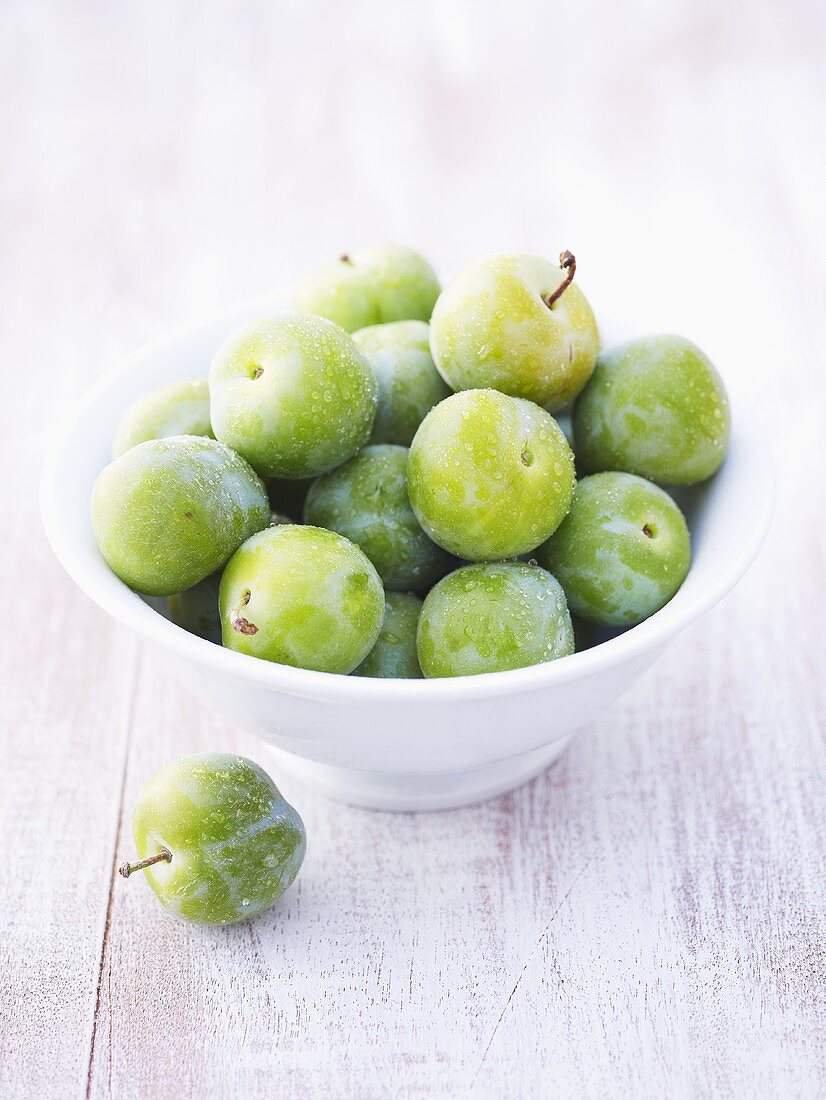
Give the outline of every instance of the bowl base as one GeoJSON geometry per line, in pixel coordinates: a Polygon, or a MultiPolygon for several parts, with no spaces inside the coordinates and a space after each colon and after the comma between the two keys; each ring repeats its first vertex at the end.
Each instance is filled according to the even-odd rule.
{"type": "Polygon", "coordinates": [[[569,734],[538,750],[476,769],[432,774],[405,774],[363,771],[316,762],[267,744],[267,751],[272,755],[274,779],[278,782],[279,775],[286,775],[327,798],[367,809],[407,812],[447,810],[483,801],[515,789],[533,778],[559,759],[569,744],[573,735],[569,734]]]}

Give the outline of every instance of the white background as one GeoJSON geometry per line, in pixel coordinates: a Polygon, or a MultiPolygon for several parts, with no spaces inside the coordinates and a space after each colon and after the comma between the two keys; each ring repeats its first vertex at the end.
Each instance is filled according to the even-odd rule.
{"type": "Polygon", "coordinates": [[[0,1090],[5,1096],[494,1097],[817,1097],[826,1087],[826,897],[823,727],[826,713],[823,304],[826,296],[826,15],[818,0],[736,0],[353,3],[52,3],[0,1],[0,607],[0,1090]],[[726,377],[746,382],[776,458],[780,491],[773,532],[758,565],[727,603],[688,632],[634,690],[579,737],[562,764],[515,794],[457,813],[412,817],[353,811],[284,785],[308,822],[310,851],[299,883],[276,910],[248,926],[205,932],[167,919],[143,884],[115,882],[114,866],[129,849],[128,813],[143,783],[164,762],[184,752],[231,748],[256,756],[257,742],[201,709],[62,576],[40,532],[35,493],[42,449],[69,404],[112,359],[170,327],[290,279],[312,262],[385,240],[414,244],[444,272],[490,250],[575,251],[579,281],[598,311],[642,330],[679,330],[705,347],[726,377]]]}

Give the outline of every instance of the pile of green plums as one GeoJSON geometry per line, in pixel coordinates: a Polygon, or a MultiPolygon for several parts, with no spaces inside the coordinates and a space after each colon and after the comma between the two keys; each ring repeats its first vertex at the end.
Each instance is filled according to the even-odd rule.
{"type": "Polygon", "coordinates": [[[114,460],[99,474],[92,496],[92,524],[103,557],[117,576],[140,594],[168,597],[170,618],[194,634],[259,659],[321,672],[413,679],[492,673],[555,660],[575,650],[571,616],[613,628],[633,626],[655,613],[675,595],[689,571],[690,537],[681,509],[660,485],[691,486],[711,477],[725,458],[731,425],[722,381],[704,352],[682,337],[656,334],[602,351],[595,317],[575,278],[576,260],[568,251],[555,263],[531,255],[496,255],[471,264],[442,289],[430,263],[408,247],[383,246],[339,257],[303,276],[294,295],[294,311],[259,317],[230,334],[215,352],[207,378],[184,378],[138,399],[115,430],[114,460]],[[571,422],[567,437],[553,416],[563,410],[571,422]]]}

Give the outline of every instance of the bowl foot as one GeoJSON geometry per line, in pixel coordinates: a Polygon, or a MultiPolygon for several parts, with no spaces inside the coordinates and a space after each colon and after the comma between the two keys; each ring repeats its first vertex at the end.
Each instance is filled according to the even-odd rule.
{"type": "Polygon", "coordinates": [[[538,750],[479,768],[462,771],[426,774],[405,774],[363,771],[316,762],[268,745],[267,750],[272,754],[274,779],[278,782],[279,775],[286,775],[327,798],[360,807],[378,810],[408,812],[445,810],[483,801],[507,792],[527,782],[558,760],[573,737],[569,734],[538,750]]]}

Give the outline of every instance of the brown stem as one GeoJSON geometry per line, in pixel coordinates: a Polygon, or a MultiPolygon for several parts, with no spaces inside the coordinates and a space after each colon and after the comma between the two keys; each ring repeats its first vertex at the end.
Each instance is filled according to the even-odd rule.
{"type": "Polygon", "coordinates": [[[552,308],[554,304],[572,282],[574,278],[576,269],[576,260],[574,255],[570,251],[566,250],[560,254],[559,261],[560,266],[566,273],[565,277],[555,291],[543,296],[543,300],[548,308],[552,308]]]}
{"type": "Polygon", "coordinates": [[[241,615],[241,609],[249,603],[251,596],[250,590],[245,590],[242,594],[237,607],[232,610],[232,614],[231,623],[232,629],[245,635],[255,635],[258,631],[257,626],[241,615]]]}
{"type": "Polygon", "coordinates": [[[341,254],[339,258],[340,262],[348,264],[353,264],[349,254],[345,253],[341,254]]]}
{"type": "Polygon", "coordinates": [[[127,878],[133,873],[163,861],[169,863],[172,861],[172,854],[167,848],[162,848],[159,853],[135,863],[124,862],[119,868],[119,873],[122,877],[127,878]]]}

